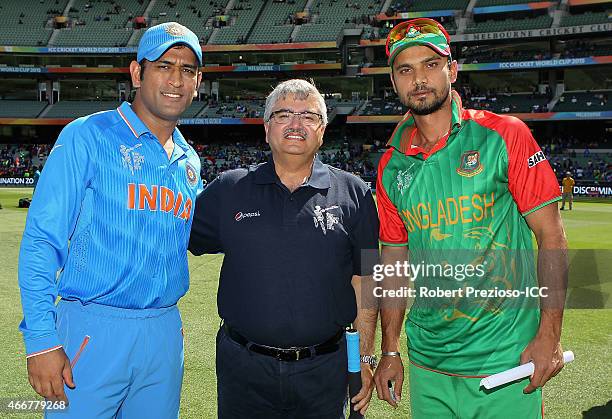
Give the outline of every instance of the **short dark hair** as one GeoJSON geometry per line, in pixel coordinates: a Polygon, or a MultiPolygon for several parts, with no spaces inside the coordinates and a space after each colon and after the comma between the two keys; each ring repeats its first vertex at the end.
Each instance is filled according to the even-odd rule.
{"type": "Polygon", "coordinates": [[[140,80],[142,81],[144,76],[145,66],[146,59],[142,59],[139,63],[141,69],[140,74],[140,80]]]}

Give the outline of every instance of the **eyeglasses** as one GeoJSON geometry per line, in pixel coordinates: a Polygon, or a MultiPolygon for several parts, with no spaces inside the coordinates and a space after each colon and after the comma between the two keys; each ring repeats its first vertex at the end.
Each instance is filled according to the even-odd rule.
{"type": "Polygon", "coordinates": [[[417,30],[422,33],[431,33],[444,36],[450,45],[450,37],[442,25],[433,19],[425,18],[418,18],[416,19],[412,19],[401,23],[395,26],[389,33],[386,44],[386,52],[387,56],[390,56],[390,49],[395,42],[405,39],[411,28],[417,30]]]}
{"type": "Polygon", "coordinates": [[[304,126],[314,127],[319,125],[322,121],[322,115],[312,112],[307,111],[301,112],[295,112],[288,110],[278,110],[271,113],[269,121],[272,120],[276,123],[280,125],[284,125],[288,124],[292,121],[294,117],[297,117],[304,126]]]}

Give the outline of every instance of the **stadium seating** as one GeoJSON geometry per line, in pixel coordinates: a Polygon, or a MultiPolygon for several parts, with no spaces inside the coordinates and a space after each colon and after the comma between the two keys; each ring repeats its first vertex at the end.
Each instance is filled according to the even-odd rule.
{"type": "Polygon", "coordinates": [[[484,49],[475,49],[473,48],[463,52],[462,55],[465,59],[464,63],[468,64],[471,63],[496,62],[523,61],[527,61],[545,59],[550,59],[551,57],[549,53],[540,49],[525,49],[521,50],[497,49],[491,50],[490,48],[484,49]]]}
{"type": "Polygon", "coordinates": [[[59,46],[125,46],[133,33],[131,21],[134,17],[141,16],[145,10],[147,2],[135,0],[120,0],[112,2],[95,2],[91,0],[75,0],[71,5],[68,15],[70,22],[69,26],[60,30],[52,44],[59,46]]]}
{"type": "Polygon", "coordinates": [[[547,1],[551,1],[549,0],[493,0],[477,0],[475,7],[501,6],[506,5],[518,4],[533,3],[547,1]]]}
{"type": "Polygon", "coordinates": [[[239,101],[227,101],[210,104],[197,116],[207,118],[219,118],[223,117],[238,118],[259,118],[263,117],[265,101],[263,100],[243,100],[239,101]]]}
{"type": "Polygon", "coordinates": [[[521,61],[544,60],[558,58],[569,58],[595,56],[605,56],[612,55],[612,45],[600,43],[593,43],[585,40],[579,41],[567,41],[562,50],[554,54],[549,51],[540,49],[534,49],[534,47],[524,47],[521,49],[502,49],[498,47],[471,47],[462,52],[463,63],[468,64],[473,63],[496,62],[521,61]]]}
{"type": "MultiPolygon", "coordinates": [[[[559,177],[570,171],[575,180],[603,181],[612,182],[612,163],[610,163],[610,156],[602,153],[579,153],[571,152],[565,147],[557,143],[553,153],[552,147],[548,145],[544,145],[543,149],[547,155],[549,162],[559,177]]],[[[578,148],[583,148],[587,144],[574,144],[578,148]]]]}
{"type": "Polygon", "coordinates": [[[119,102],[109,101],[59,101],[50,107],[49,111],[45,114],[44,118],[76,118],[93,113],[117,108],[120,104],[119,102]]]}
{"type": "Polygon", "coordinates": [[[552,110],[558,112],[572,111],[573,112],[592,112],[608,110],[612,109],[612,91],[584,92],[565,91],[552,110]]]}
{"type": "Polygon", "coordinates": [[[292,16],[297,12],[303,11],[306,4],[306,0],[298,0],[291,3],[270,1],[266,4],[253,29],[247,41],[254,44],[263,43],[279,43],[288,42],[294,27],[292,23],[292,16]]]}
{"type": "Polygon", "coordinates": [[[467,27],[465,33],[497,32],[511,29],[514,30],[524,30],[545,28],[549,28],[552,24],[553,18],[548,15],[545,15],[534,18],[516,19],[492,20],[487,20],[483,22],[472,22],[470,26],[467,27]]]}
{"type": "MultiPolygon", "coordinates": [[[[531,93],[519,93],[515,94],[479,95],[471,97],[463,97],[463,106],[467,108],[481,109],[499,113],[521,113],[546,112],[549,99],[544,95],[535,95],[531,93]]],[[[357,115],[402,115],[408,110],[395,98],[388,98],[384,99],[376,98],[371,98],[360,111],[356,112],[357,115]]]]}
{"type": "Polygon", "coordinates": [[[0,100],[0,117],[5,118],[36,118],[43,110],[47,106],[47,102],[22,100],[0,100]]]}
{"type": "Polygon", "coordinates": [[[198,101],[194,100],[191,104],[189,108],[183,113],[181,117],[184,118],[193,118],[197,116],[202,110],[206,105],[207,103],[202,101],[198,101]]]}
{"type": "MultiPolygon", "coordinates": [[[[132,33],[132,29],[122,28],[109,29],[106,24],[102,24],[94,22],[61,30],[59,35],[53,44],[54,46],[77,47],[75,46],[88,47],[120,47],[126,45],[132,33]]],[[[111,21],[119,21],[120,19],[116,18],[111,21]]]]}
{"type": "Polygon", "coordinates": [[[216,44],[238,44],[245,43],[252,29],[255,22],[266,2],[265,0],[237,0],[234,4],[233,8],[228,12],[231,18],[228,26],[219,28],[216,36],[210,39],[209,43],[216,44]]]}
{"type": "Polygon", "coordinates": [[[581,41],[567,41],[561,54],[562,58],[567,58],[591,56],[607,56],[612,55],[612,45],[605,43],[598,43],[585,41],[579,40],[581,41]]]}
{"type": "Polygon", "coordinates": [[[363,30],[361,37],[361,39],[368,40],[372,40],[381,39],[383,30],[384,30],[388,33],[388,29],[387,27],[377,28],[379,27],[366,26],[363,30]]]}
{"type": "Polygon", "coordinates": [[[457,30],[456,21],[453,19],[448,20],[448,18],[447,17],[447,21],[443,22],[442,21],[443,25],[449,34],[449,35],[453,35],[456,34],[457,30]]]}
{"type": "Polygon", "coordinates": [[[33,166],[40,166],[45,162],[51,148],[51,144],[0,144],[0,177],[7,176],[12,176],[21,177],[26,175],[32,176],[34,171],[33,166]]]}
{"type": "Polygon", "coordinates": [[[285,43],[290,42],[291,35],[295,26],[291,25],[276,25],[274,26],[261,26],[257,29],[249,36],[248,43],[251,44],[274,43],[285,43]]]}
{"type": "MultiPolygon", "coordinates": [[[[148,21],[150,25],[153,25],[170,21],[177,21],[191,29],[204,43],[208,40],[213,31],[214,22],[215,16],[222,16],[229,0],[199,1],[196,3],[183,0],[174,2],[158,0],[153,6],[149,12],[148,21]]],[[[135,45],[145,31],[140,29],[135,38],[134,43],[135,45]]]]}
{"type": "Polygon", "coordinates": [[[578,26],[592,24],[603,23],[607,23],[612,22],[612,11],[608,11],[604,12],[600,12],[596,13],[592,12],[587,12],[580,14],[569,14],[561,18],[560,26],[578,26]]]}
{"type": "Polygon", "coordinates": [[[523,113],[548,112],[547,106],[550,100],[546,95],[535,95],[532,93],[517,93],[515,94],[477,95],[468,98],[463,97],[464,107],[469,108],[486,110],[497,113],[523,113]]]}
{"type": "Polygon", "coordinates": [[[3,0],[0,4],[0,12],[2,15],[4,28],[0,36],[0,45],[39,46],[47,45],[53,31],[53,26],[50,20],[55,16],[61,16],[69,0],[54,1],[54,0],[30,1],[26,2],[22,0],[3,0]]]}
{"type": "Polygon", "coordinates": [[[383,58],[385,59],[375,59],[375,60],[371,62],[365,63],[364,67],[386,67],[388,66],[388,62],[387,58],[383,58]]]}
{"type": "Polygon", "coordinates": [[[391,98],[383,99],[377,98],[373,98],[367,102],[361,111],[356,114],[361,115],[402,115],[408,110],[395,98],[391,98]]]}
{"type": "Polygon", "coordinates": [[[356,109],[364,103],[360,100],[342,99],[326,98],[325,101],[326,102],[328,115],[334,110],[341,107],[344,111],[342,112],[347,114],[346,109],[351,110],[347,113],[351,113],[356,109]]]}
{"type": "MultiPolygon", "coordinates": [[[[241,167],[245,168],[253,164],[265,162],[270,152],[267,144],[254,145],[237,142],[233,144],[195,144],[196,151],[200,156],[202,164],[202,177],[205,183],[212,181],[220,172],[241,167]]],[[[363,176],[372,178],[376,176],[376,165],[373,159],[378,159],[378,154],[371,156],[364,144],[356,142],[347,145],[343,140],[327,138],[319,151],[319,156],[322,161],[338,168],[363,176]]]]}
{"type": "MultiPolygon", "coordinates": [[[[370,26],[365,26],[360,39],[368,40],[385,39],[392,28],[391,26],[384,23],[382,27],[370,26]]],[[[442,24],[450,35],[456,34],[457,30],[455,19],[451,17],[447,17],[439,18],[434,18],[442,24]]]]}
{"type": "Polygon", "coordinates": [[[336,41],[343,30],[343,26],[338,26],[321,23],[310,23],[301,25],[299,31],[294,39],[294,42],[309,42],[332,41],[336,41]]]}
{"type": "Polygon", "coordinates": [[[431,11],[436,10],[465,10],[469,4],[469,0],[402,0],[398,1],[394,1],[391,5],[390,9],[399,12],[431,11]]]}
{"type": "Polygon", "coordinates": [[[313,0],[309,10],[311,22],[300,26],[293,42],[326,41],[336,41],[345,27],[353,27],[368,24],[371,20],[371,16],[379,14],[382,2],[371,0],[313,0]]]}

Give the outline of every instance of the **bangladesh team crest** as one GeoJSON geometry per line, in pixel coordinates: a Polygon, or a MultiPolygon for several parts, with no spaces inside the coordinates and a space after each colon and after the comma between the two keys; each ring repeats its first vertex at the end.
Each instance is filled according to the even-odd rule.
{"type": "Polygon", "coordinates": [[[185,165],[187,179],[190,186],[194,187],[197,185],[198,181],[198,175],[196,172],[195,168],[188,162],[186,162],[186,167],[185,165]]]}
{"type": "Polygon", "coordinates": [[[406,36],[408,38],[414,38],[420,35],[421,35],[420,29],[414,26],[410,26],[410,27],[406,33],[405,37],[406,36]]]}
{"type": "Polygon", "coordinates": [[[473,150],[463,153],[460,160],[460,166],[456,170],[459,175],[466,177],[472,177],[482,172],[483,171],[483,167],[480,161],[480,155],[478,151],[473,150]]]}

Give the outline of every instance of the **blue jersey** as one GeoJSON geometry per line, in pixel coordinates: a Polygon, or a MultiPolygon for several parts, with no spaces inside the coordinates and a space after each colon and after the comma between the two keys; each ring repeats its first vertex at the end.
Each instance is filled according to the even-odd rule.
{"type": "Polygon", "coordinates": [[[23,332],[28,356],[60,345],[56,330],[55,303],[58,295],[64,299],[130,309],[160,308],[174,305],[189,288],[187,250],[195,198],[202,188],[199,157],[176,128],[173,134],[174,150],[170,159],[158,140],[132,110],[128,103],[123,103],[118,109],[94,114],[75,120],[63,129],[49,156],[37,186],[28,215],[21,245],[19,264],[19,280],[24,317],[19,329],[23,332]]]}

